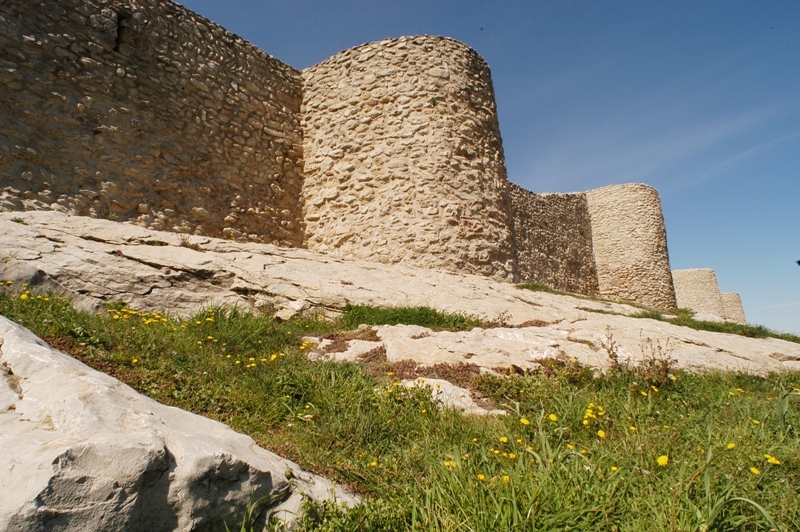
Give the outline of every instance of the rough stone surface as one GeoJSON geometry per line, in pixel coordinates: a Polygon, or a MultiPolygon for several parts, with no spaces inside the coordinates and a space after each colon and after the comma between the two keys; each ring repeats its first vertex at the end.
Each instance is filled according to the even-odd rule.
{"type": "Polygon", "coordinates": [[[513,217],[514,236],[517,250],[517,264],[520,282],[537,282],[558,290],[586,294],[598,294],[598,281],[592,243],[592,231],[585,193],[561,194],[535,194],[511,183],[510,194],[513,217]]]}
{"type": "Polygon", "coordinates": [[[213,23],[172,2],[136,0],[11,0],[0,3],[0,208],[18,210],[52,209],[81,215],[134,221],[143,226],[185,233],[220,235],[300,247],[303,241],[300,193],[302,178],[302,134],[300,128],[301,82],[300,73],[213,23]]]}
{"type": "Polygon", "coordinates": [[[721,293],[722,302],[725,315],[724,316],[726,320],[742,324],[746,324],[747,322],[741,298],[738,293],[721,293]]]}
{"type": "Polygon", "coordinates": [[[461,43],[448,38],[423,36],[387,40],[351,48],[303,72],[304,86],[303,116],[304,126],[306,244],[308,248],[338,256],[445,269],[511,280],[515,270],[505,166],[489,67],[477,53],[461,43]]]}
{"type": "Polygon", "coordinates": [[[4,456],[0,464],[0,530],[11,531],[195,531],[223,530],[226,521],[231,528],[236,528],[249,501],[267,497],[256,511],[261,523],[273,515],[290,525],[295,521],[303,495],[317,501],[332,499],[353,505],[357,500],[326,480],[301,470],[297,465],[257,446],[250,437],[236,433],[223,424],[147,399],[115,379],[99,372],[48,346],[29,331],[0,316],[0,455],[4,456]]]}
{"type": "Polygon", "coordinates": [[[599,292],[603,296],[625,300],[656,308],[675,308],[676,302],[667,248],[666,230],[658,194],[654,188],[643,184],[626,184],[605,187],[586,192],[586,197],[591,222],[593,249],[598,278],[599,292]]]}
{"type": "Polygon", "coordinates": [[[628,318],[641,309],[622,304],[517,289],[514,285],[482,277],[354,260],[347,261],[303,250],[278,248],[270,245],[238,243],[203,237],[192,237],[204,252],[182,247],[178,235],[107,221],[43,211],[24,213],[0,213],[0,279],[5,279],[21,268],[35,273],[36,279],[52,281],[70,293],[82,294],[83,302],[121,300],[136,309],[187,315],[216,304],[234,305],[249,310],[273,306],[283,318],[305,310],[334,316],[347,304],[429,306],[442,311],[478,315],[490,320],[506,320],[508,326],[483,330],[423,334],[405,326],[377,328],[390,360],[409,358],[424,364],[470,362],[485,368],[531,365],[538,357],[569,356],[601,368],[609,358],[603,344],[613,339],[621,356],[639,360],[659,349],[678,361],[679,366],[691,369],[737,369],[759,373],[800,367],[800,345],[776,339],[758,339],[694,330],[655,320],[628,318]],[[10,221],[14,217],[20,217],[27,225],[10,221]],[[611,312],[619,315],[601,314],[593,311],[611,312]]]}
{"type": "Polygon", "coordinates": [[[702,314],[709,314],[724,319],[727,315],[714,270],[707,268],[696,268],[692,269],[673,270],[672,274],[674,282],[678,307],[689,309],[702,314]]]}
{"type": "Polygon", "coordinates": [[[620,298],[659,308],[674,307],[663,220],[656,191],[643,185],[614,186],[582,194],[535,195],[508,183],[489,67],[475,51],[451,38],[426,36],[404,37],[365,44],[345,51],[301,73],[213,23],[168,0],[8,0],[0,8],[0,209],[20,211],[50,210],[135,223],[152,229],[308,248],[335,256],[477,274],[504,280],[535,280],[562,290],[620,298]]]}

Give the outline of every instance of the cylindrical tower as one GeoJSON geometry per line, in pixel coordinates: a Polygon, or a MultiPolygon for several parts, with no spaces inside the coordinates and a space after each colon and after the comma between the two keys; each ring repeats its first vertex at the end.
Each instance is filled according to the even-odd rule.
{"type": "Polygon", "coordinates": [[[677,305],[681,308],[690,309],[698,313],[711,314],[720,318],[726,317],[725,305],[719,287],[717,278],[714,270],[709,268],[691,268],[672,271],[677,301],[677,305]]]}
{"type": "Polygon", "coordinates": [[[304,198],[307,248],[338,256],[480,274],[510,280],[515,272],[506,172],[489,66],[474,50],[450,38],[422,36],[385,40],[349,49],[303,72],[304,84],[304,198]]]}
{"type": "Polygon", "coordinates": [[[652,187],[642,184],[623,184],[604,187],[586,192],[587,205],[591,222],[592,242],[600,294],[656,308],[675,308],[676,301],[668,254],[665,226],[658,192],[652,187]]]}

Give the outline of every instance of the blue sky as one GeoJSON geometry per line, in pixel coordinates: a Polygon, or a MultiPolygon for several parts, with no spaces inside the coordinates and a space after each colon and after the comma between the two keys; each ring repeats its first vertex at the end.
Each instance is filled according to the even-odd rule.
{"type": "Polygon", "coordinates": [[[484,57],[491,66],[509,179],[535,192],[565,192],[586,190],[614,183],[641,182],[657,187],[662,197],[672,269],[696,267],[715,268],[722,290],[741,293],[749,322],[800,334],[800,231],[800,1],[768,1],[503,1],[329,1],[183,0],[182,4],[232,31],[290,65],[301,70],[352,46],[389,37],[420,34],[446,35],[466,43],[484,57]]]}

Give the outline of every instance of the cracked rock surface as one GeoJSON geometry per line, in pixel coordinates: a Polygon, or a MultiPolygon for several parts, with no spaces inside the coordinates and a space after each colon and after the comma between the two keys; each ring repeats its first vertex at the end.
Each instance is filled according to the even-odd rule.
{"type": "Polygon", "coordinates": [[[120,382],[50,348],[29,331],[0,316],[0,471],[0,531],[44,531],[123,530],[133,532],[224,530],[226,520],[229,527],[237,527],[247,503],[264,498],[256,511],[261,523],[273,515],[290,526],[295,521],[304,495],[315,501],[334,499],[352,506],[357,500],[324,478],[306,472],[293,463],[257,446],[250,437],[237,433],[218,422],[149,400],[120,382]]]}
{"type": "Polygon", "coordinates": [[[304,250],[155,231],[132,225],[47,211],[0,214],[0,279],[26,282],[74,296],[80,307],[89,309],[103,301],[122,301],[133,308],[185,316],[214,305],[236,306],[249,311],[271,308],[283,319],[308,310],[334,316],[349,303],[382,306],[428,306],[444,312],[462,312],[498,322],[505,326],[461,332],[431,331],[415,326],[377,326],[376,333],[383,345],[389,361],[409,359],[422,364],[469,362],[484,368],[515,366],[532,368],[538,358],[565,356],[599,368],[607,364],[609,347],[623,361],[635,362],[649,356],[668,356],[678,361],[676,366],[692,370],[723,369],[760,373],[800,368],[800,344],[774,339],[761,339],[689,329],[661,321],[628,317],[641,310],[624,304],[518,289],[512,284],[477,276],[388,264],[338,259],[304,250]]]}

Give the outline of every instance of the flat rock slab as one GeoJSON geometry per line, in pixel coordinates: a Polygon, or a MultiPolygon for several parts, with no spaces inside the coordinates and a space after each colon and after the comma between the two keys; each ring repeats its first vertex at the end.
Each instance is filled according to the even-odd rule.
{"type": "Polygon", "coordinates": [[[257,446],[251,438],[235,432],[221,423],[155,402],[109,376],[96,371],[49,346],[26,329],[0,316],[0,478],[0,531],[179,531],[224,530],[224,525],[237,529],[248,502],[262,500],[257,510],[261,524],[273,515],[290,526],[295,521],[304,496],[316,501],[333,499],[350,506],[358,501],[327,480],[304,471],[297,465],[257,446]]]}
{"type": "MultiPolygon", "coordinates": [[[[486,368],[511,366],[528,367],[540,358],[566,356],[599,368],[608,364],[608,348],[612,348],[622,362],[664,355],[676,359],[679,367],[694,370],[738,370],[756,373],[800,368],[800,344],[774,339],[758,339],[689,329],[661,321],[628,317],[642,310],[628,305],[518,289],[514,285],[478,276],[354,260],[337,259],[304,250],[155,231],[132,225],[47,211],[0,213],[0,279],[37,284],[43,288],[74,296],[81,308],[89,309],[105,301],[122,301],[134,309],[187,316],[214,305],[235,306],[245,310],[274,309],[282,319],[308,311],[334,316],[348,303],[381,306],[428,306],[441,311],[475,315],[507,326],[463,332],[435,332],[407,326],[380,327],[378,332],[390,360],[411,359],[423,364],[470,362],[486,368]]],[[[357,346],[337,358],[353,358],[375,344],[357,346]]]]}

